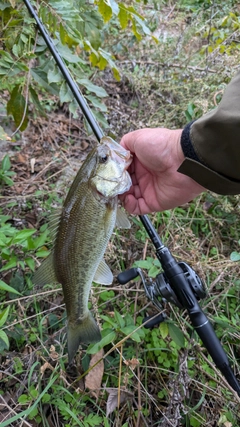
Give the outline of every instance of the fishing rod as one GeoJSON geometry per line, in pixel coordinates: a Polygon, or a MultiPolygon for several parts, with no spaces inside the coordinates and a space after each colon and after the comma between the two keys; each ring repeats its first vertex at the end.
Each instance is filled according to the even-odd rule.
{"type": "MultiPolygon", "coordinates": [[[[159,274],[154,282],[150,281],[146,281],[140,269],[133,268],[123,272],[118,275],[118,279],[119,283],[124,284],[138,276],[141,277],[147,297],[160,311],[163,307],[159,301],[159,295],[166,301],[174,304],[181,309],[186,309],[192,324],[215,363],[233,389],[240,397],[240,386],[233,372],[226,354],[220,342],[217,337],[213,328],[207,317],[200,307],[198,301],[206,296],[205,288],[200,278],[190,266],[184,262],[177,262],[174,258],[169,250],[162,242],[147,215],[141,215],[140,219],[150,238],[156,250],[156,255],[163,269],[163,273],[159,274]]],[[[99,143],[104,134],[79,88],[73,79],[64,62],[58,52],[51,38],[34,9],[29,0],[23,0],[30,14],[34,19],[41,34],[55,61],[62,73],[66,81],[94,134],[99,143]]],[[[148,322],[146,326],[152,327],[165,320],[166,316],[160,313],[155,319],[147,318],[148,322]]]]}

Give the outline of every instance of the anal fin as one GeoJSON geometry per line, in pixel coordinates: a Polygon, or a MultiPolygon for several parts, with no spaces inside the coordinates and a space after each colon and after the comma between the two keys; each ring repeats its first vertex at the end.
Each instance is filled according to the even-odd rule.
{"type": "Polygon", "coordinates": [[[93,281],[96,283],[104,285],[111,285],[113,281],[113,275],[110,269],[107,265],[103,259],[99,264],[99,265],[95,274],[93,281]]]}

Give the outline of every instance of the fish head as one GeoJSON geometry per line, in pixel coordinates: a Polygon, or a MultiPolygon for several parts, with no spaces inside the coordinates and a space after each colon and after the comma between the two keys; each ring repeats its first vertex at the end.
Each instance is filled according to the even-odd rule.
{"type": "Polygon", "coordinates": [[[95,170],[90,183],[94,186],[98,193],[106,198],[112,198],[129,190],[132,184],[130,176],[127,170],[132,161],[132,156],[130,152],[125,149],[111,138],[109,137],[103,137],[101,140],[99,145],[96,150],[97,161],[95,170]]]}

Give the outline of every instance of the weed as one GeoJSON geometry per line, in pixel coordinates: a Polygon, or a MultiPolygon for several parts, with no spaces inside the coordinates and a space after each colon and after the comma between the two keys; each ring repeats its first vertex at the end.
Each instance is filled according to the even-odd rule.
{"type": "Polygon", "coordinates": [[[8,155],[7,156],[6,154],[1,163],[0,170],[0,187],[2,187],[5,185],[12,186],[14,183],[12,179],[11,179],[15,174],[14,172],[10,170],[11,168],[11,163],[10,159],[8,155]]]}

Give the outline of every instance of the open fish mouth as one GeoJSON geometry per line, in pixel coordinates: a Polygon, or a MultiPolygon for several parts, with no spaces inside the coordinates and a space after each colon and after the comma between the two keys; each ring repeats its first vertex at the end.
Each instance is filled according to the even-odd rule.
{"type": "Polygon", "coordinates": [[[91,182],[97,191],[97,194],[101,195],[106,198],[113,198],[129,190],[132,184],[130,176],[127,170],[132,161],[132,157],[131,153],[109,137],[103,137],[98,152],[99,158],[99,162],[91,182]]]}
{"type": "Polygon", "coordinates": [[[111,150],[111,154],[110,155],[113,161],[120,164],[120,163],[123,164],[124,168],[125,172],[126,171],[132,162],[133,157],[131,153],[123,148],[124,147],[118,146],[121,147],[121,150],[117,149],[111,150]]]}
{"type": "Polygon", "coordinates": [[[97,193],[102,196],[107,197],[114,197],[118,195],[122,194],[130,189],[132,182],[129,174],[125,169],[122,173],[118,175],[113,178],[110,178],[104,177],[100,175],[96,175],[97,179],[101,179],[101,185],[97,186],[97,193]]]}

